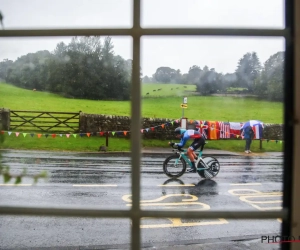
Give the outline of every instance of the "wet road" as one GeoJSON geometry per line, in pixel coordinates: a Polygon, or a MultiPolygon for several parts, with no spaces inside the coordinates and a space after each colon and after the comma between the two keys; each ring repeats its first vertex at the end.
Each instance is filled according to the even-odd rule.
{"type": "MultiPolygon", "coordinates": [[[[216,156],[221,164],[220,174],[212,180],[204,180],[194,173],[187,173],[177,180],[171,180],[162,171],[162,166],[165,156],[143,156],[141,168],[141,205],[143,209],[243,210],[275,210],[281,208],[282,194],[282,169],[283,161],[282,157],[254,156],[216,156]]],[[[40,180],[37,185],[32,185],[32,179],[24,179],[21,185],[17,187],[0,183],[0,205],[57,206],[75,205],[80,206],[93,206],[103,209],[130,209],[131,199],[131,171],[130,158],[126,156],[113,156],[94,154],[36,152],[5,151],[2,154],[2,162],[11,168],[12,173],[20,173],[25,167],[29,174],[35,174],[45,169],[50,177],[46,180],[40,180]]],[[[44,217],[0,216],[0,249],[34,248],[39,249],[43,247],[82,247],[79,249],[128,249],[130,241],[130,221],[126,219],[92,219],[44,217]]],[[[205,220],[168,218],[164,219],[148,219],[142,219],[142,241],[145,246],[157,248],[162,245],[183,244],[192,244],[196,242],[203,242],[225,240],[261,239],[262,236],[275,235],[280,233],[281,222],[277,220],[233,220],[217,219],[205,220]]],[[[271,249],[276,249],[273,243],[271,249]]]]}

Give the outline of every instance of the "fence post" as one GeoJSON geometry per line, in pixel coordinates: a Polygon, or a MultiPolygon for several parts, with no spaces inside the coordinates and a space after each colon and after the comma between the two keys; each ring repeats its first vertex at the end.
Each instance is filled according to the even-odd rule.
{"type": "Polygon", "coordinates": [[[108,147],[108,133],[110,132],[106,132],[106,147],[108,147]]]}
{"type": "Polygon", "coordinates": [[[10,110],[8,109],[2,108],[1,111],[1,126],[2,128],[0,129],[6,130],[10,130],[10,110]]]}
{"type": "Polygon", "coordinates": [[[260,149],[262,149],[262,140],[260,138],[260,149]]]}

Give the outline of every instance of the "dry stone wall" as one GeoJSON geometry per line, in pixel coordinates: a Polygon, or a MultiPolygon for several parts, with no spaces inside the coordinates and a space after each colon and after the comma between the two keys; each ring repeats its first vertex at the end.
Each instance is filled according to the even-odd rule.
{"type": "MultiPolygon", "coordinates": [[[[131,118],[127,116],[104,115],[98,114],[88,114],[81,112],[79,119],[79,128],[81,133],[85,133],[90,132],[90,133],[111,131],[115,132],[115,136],[121,137],[125,137],[130,138],[130,132],[124,135],[123,131],[130,131],[131,118]]],[[[141,125],[141,129],[143,129],[142,137],[146,139],[153,139],[170,140],[175,139],[173,132],[176,127],[180,126],[180,121],[177,123],[173,120],[165,118],[142,118],[141,125]],[[164,124],[164,127],[160,126],[164,124]]],[[[273,140],[283,140],[283,124],[265,124],[265,126],[263,134],[263,138],[273,140]]],[[[188,128],[193,128],[194,125],[188,124],[188,128]]]]}

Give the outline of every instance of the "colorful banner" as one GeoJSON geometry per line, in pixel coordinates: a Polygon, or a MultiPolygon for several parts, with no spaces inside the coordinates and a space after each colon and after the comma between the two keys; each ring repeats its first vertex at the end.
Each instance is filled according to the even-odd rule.
{"type": "MultiPolygon", "coordinates": [[[[241,129],[244,123],[236,122],[210,121],[196,120],[189,120],[190,124],[196,123],[200,124],[199,129],[205,138],[209,140],[232,139],[242,139],[241,134],[241,129]]],[[[37,133],[30,133],[30,136],[33,137],[37,136],[39,138],[46,137],[46,138],[50,137],[54,138],[59,137],[64,137],[69,138],[72,136],[76,139],[78,134],[81,137],[104,136],[115,136],[122,135],[127,136],[131,131],[102,131],[100,132],[95,132],[67,134],[45,133],[47,134],[37,133]]],[[[165,129],[166,126],[180,126],[180,119],[156,126],[142,129],[139,131],[142,133],[154,132],[157,129],[165,129]]],[[[263,139],[263,128],[257,125],[253,127],[255,134],[254,139],[258,139],[264,141],[270,142],[282,143],[282,140],[263,139]]],[[[19,137],[20,134],[22,134],[24,138],[29,134],[27,133],[7,131],[1,130],[1,135],[6,133],[10,136],[14,136],[19,137]]]]}

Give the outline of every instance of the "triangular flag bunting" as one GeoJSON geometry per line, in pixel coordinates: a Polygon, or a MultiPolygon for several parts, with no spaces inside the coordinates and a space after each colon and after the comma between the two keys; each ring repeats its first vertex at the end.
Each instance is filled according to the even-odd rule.
{"type": "Polygon", "coordinates": [[[58,134],[60,135],[61,138],[62,136],[62,134],[58,134]]]}
{"type": "Polygon", "coordinates": [[[26,137],[27,133],[23,133],[23,136],[26,137]]]}
{"type": "Polygon", "coordinates": [[[76,139],[77,135],[78,134],[73,134],[73,138],[74,136],[76,139]]]}
{"type": "Polygon", "coordinates": [[[151,129],[153,132],[155,128],[153,127],[151,127],[151,129]]]}
{"type": "Polygon", "coordinates": [[[15,133],[17,138],[19,136],[19,132],[18,132],[15,133]]]}
{"type": "Polygon", "coordinates": [[[102,136],[103,136],[104,132],[100,132],[99,135],[102,136]]]}
{"type": "Polygon", "coordinates": [[[52,138],[55,138],[56,136],[56,134],[52,134],[52,138]]]}
{"type": "Polygon", "coordinates": [[[8,132],[9,137],[10,136],[12,132],[8,132]]]}
{"type": "Polygon", "coordinates": [[[80,133],[80,137],[83,137],[85,135],[82,133],[80,133]]]}
{"type": "Polygon", "coordinates": [[[237,138],[239,138],[239,135],[237,135],[237,138]]]}
{"type": "Polygon", "coordinates": [[[29,134],[31,135],[32,138],[34,135],[34,133],[29,134]]]}
{"type": "Polygon", "coordinates": [[[140,133],[143,133],[143,129],[139,130],[142,132],[140,133]]]}
{"type": "Polygon", "coordinates": [[[90,137],[90,133],[87,133],[87,136],[90,137]]]}
{"type": "Polygon", "coordinates": [[[1,134],[4,134],[5,131],[4,132],[2,129],[1,134]]]}
{"type": "Polygon", "coordinates": [[[112,134],[114,137],[115,132],[113,130],[112,134]]]}
{"type": "Polygon", "coordinates": [[[37,134],[38,138],[41,138],[42,134],[37,134]]]}
{"type": "Polygon", "coordinates": [[[164,128],[165,124],[162,124],[161,127],[164,128]]]}
{"type": "Polygon", "coordinates": [[[174,121],[177,123],[178,123],[178,120],[174,121]]]}
{"type": "Polygon", "coordinates": [[[149,130],[149,128],[146,128],[147,133],[149,130]]]}
{"type": "Polygon", "coordinates": [[[282,143],[282,141],[278,141],[280,142],[281,145],[282,143]]]}
{"type": "Polygon", "coordinates": [[[46,139],[49,135],[50,134],[45,134],[46,139]]]}
{"type": "Polygon", "coordinates": [[[174,125],[174,122],[172,120],[171,124],[174,125]]]}
{"type": "Polygon", "coordinates": [[[66,134],[66,137],[69,138],[70,136],[70,134],[66,134]]]}

